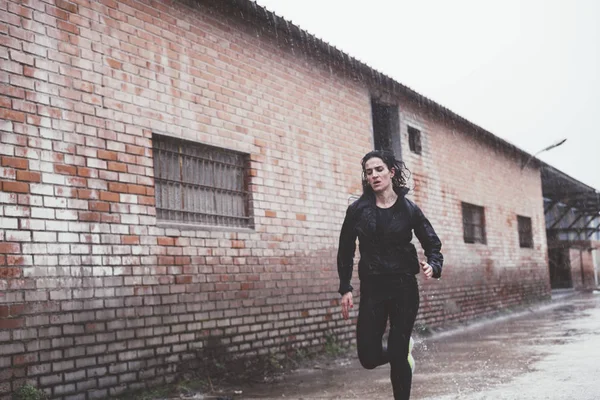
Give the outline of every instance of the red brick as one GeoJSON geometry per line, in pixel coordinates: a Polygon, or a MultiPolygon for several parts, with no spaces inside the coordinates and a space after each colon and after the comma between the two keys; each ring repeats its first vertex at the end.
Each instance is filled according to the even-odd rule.
{"type": "Polygon", "coordinates": [[[38,357],[36,353],[31,353],[33,354],[24,354],[14,355],[12,358],[12,364],[18,366],[18,365],[31,364],[35,363],[38,361],[38,357]]]}
{"type": "Polygon", "coordinates": [[[24,326],[24,319],[22,318],[19,318],[15,319],[0,319],[0,330],[5,329],[15,329],[24,326]]]}
{"type": "Polygon", "coordinates": [[[65,10],[71,13],[77,13],[78,11],[78,7],[77,5],[64,0],[55,0],[55,5],[60,8],[65,10]]]}
{"type": "Polygon", "coordinates": [[[13,253],[20,253],[20,245],[17,243],[4,242],[0,242],[0,253],[8,254],[13,253]]]}
{"type": "MultiPolygon", "coordinates": [[[[102,3],[105,6],[110,8],[111,9],[117,9],[119,4],[117,0],[103,0],[102,3]]],[[[114,15],[112,12],[109,14],[114,15]]],[[[111,11],[113,10],[108,10],[111,11]]]]}
{"type": "Polygon", "coordinates": [[[109,182],[108,187],[108,189],[112,192],[123,193],[127,193],[128,191],[128,185],[126,184],[115,182],[109,182]]]}
{"type": "Polygon", "coordinates": [[[108,65],[112,68],[117,69],[122,69],[122,63],[116,60],[110,58],[106,58],[106,61],[108,65]]]}
{"type": "Polygon", "coordinates": [[[187,256],[179,256],[175,258],[175,264],[178,265],[186,265],[191,263],[191,258],[187,256]]]}
{"type": "Polygon", "coordinates": [[[176,284],[191,284],[193,281],[193,277],[188,275],[189,276],[184,276],[178,275],[180,276],[176,276],[176,281],[175,279],[176,284]]]}
{"type": "Polygon", "coordinates": [[[269,210],[265,210],[265,216],[271,218],[275,218],[277,217],[277,213],[275,211],[269,210]]]}
{"type": "Polygon", "coordinates": [[[306,221],[306,214],[296,214],[296,219],[300,221],[306,221]]]}
{"type": "Polygon", "coordinates": [[[77,189],[77,197],[80,199],[97,199],[98,197],[98,192],[94,190],[86,189],[77,189]]]}
{"type": "Polygon", "coordinates": [[[136,194],[145,195],[146,193],[146,188],[145,186],[129,184],[128,186],[127,184],[127,192],[131,194],[136,194]]]}
{"type": "Polygon", "coordinates": [[[89,209],[92,211],[105,212],[109,212],[110,210],[110,203],[107,202],[91,201],[89,203],[89,209]]]}
{"type": "Polygon", "coordinates": [[[0,108],[0,119],[9,120],[17,122],[24,123],[26,118],[26,114],[22,112],[16,111],[9,109],[4,108],[0,108]]]}
{"type": "MultiPolygon", "coordinates": [[[[25,99],[26,95],[25,96],[25,91],[24,89],[8,85],[0,85],[0,94],[6,95],[7,96],[21,99],[25,99]]],[[[1,41],[0,39],[0,43],[1,45],[1,41]]]]}
{"type": "Polygon", "coordinates": [[[6,265],[23,265],[25,260],[24,257],[19,255],[20,256],[7,256],[6,259],[6,265]]]}
{"type": "Polygon", "coordinates": [[[78,217],[79,221],[96,222],[100,222],[101,220],[101,214],[97,212],[79,212],[78,217]]]}
{"type": "Polygon", "coordinates": [[[106,223],[111,223],[116,224],[120,223],[120,216],[117,214],[107,214],[105,213],[101,215],[101,222],[106,223]]]}
{"type": "Polygon", "coordinates": [[[14,316],[18,316],[24,313],[26,309],[26,305],[24,304],[12,304],[10,307],[10,315],[14,317],[14,316]]]}
{"type": "Polygon", "coordinates": [[[140,243],[140,238],[139,236],[131,235],[129,236],[122,236],[121,239],[121,243],[125,245],[138,244],[140,243]]]}
{"type": "Polygon", "coordinates": [[[174,257],[168,256],[159,256],[158,259],[158,265],[173,265],[174,263],[174,257]]]}
{"type": "Polygon", "coordinates": [[[2,184],[2,190],[6,192],[28,193],[29,193],[29,184],[27,183],[22,182],[4,181],[2,184]]]}
{"type": "Polygon", "coordinates": [[[138,196],[138,203],[142,205],[146,205],[153,206],[155,205],[155,199],[154,197],[144,196],[138,196]]]}
{"type": "Polygon", "coordinates": [[[45,10],[48,15],[51,15],[57,18],[65,20],[69,18],[69,13],[68,13],[61,9],[50,6],[46,6],[45,10]]]}
{"type": "Polygon", "coordinates": [[[109,161],[108,164],[108,170],[112,171],[121,172],[127,172],[127,164],[116,162],[109,161]]]}
{"type": "Polygon", "coordinates": [[[112,151],[98,150],[97,155],[98,158],[101,159],[105,160],[116,161],[118,158],[118,153],[112,151]]]}
{"type": "Polygon", "coordinates": [[[79,28],[74,24],[64,21],[58,20],[57,22],[57,26],[61,31],[65,31],[72,34],[77,35],[79,34],[79,28]]]}
{"type": "Polygon", "coordinates": [[[59,174],[76,175],[77,175],[77,167],[73,165],[58,164],[54,164],[54,171],[59,174]]]}
{"type": "Polygon", "coordinates": [[[16,174],[16,178],[20,181],[37,182],[37,183],[41,182],[41,174],[38,172],[32,172],[28,171],[18,170],[16,174]]]}
{"type": "Polygon", "coordinates": [[[5,156],[2,156],[2,166],[5,167],[10,167],[18,169],[27,169],[29,168],[29,164],[27,159],[21,158],[17,158],[5,156]]]}
{"type": "Polygon", "coordinates": [[[12,108],[12,102],[10,98],[2,97],[0,97],[0,107],[8,108],[12,108]]]}
{"type": "Polygon", "coordinates": [[[0,267],[0,278],[6,279],[13,278],[20,278],[22,275],[23,271],[18,267],[0,267]]]}
{"type": "Polygon", "coordinates": [[[126,152],[130,154],[133,154],[139,156],[145,156],[145,154],[146,148],[139,146],[138,146],[127,144],[126,147],[126,152]]]}
{"type": "Polygon", "coordinates": [[[90,178],[88,177],[93,177],[93,170],[89,168],[83,167],[77,167],[77,175],[83,177],[90,178]]]}
{"type": "Polygon", "coordinates": [[[169,237],[158,237],[157,240],[158,245],[165,246],[174,246],[175,244],[175,238],[169,237]]]}
{"type": "Polygon", "coordinates": [[[120,198],[119,194],[117,193],[103,191],[101,192],[100,193],[100,200],[104,201],[113,202],[119,202],[120,198]]]}

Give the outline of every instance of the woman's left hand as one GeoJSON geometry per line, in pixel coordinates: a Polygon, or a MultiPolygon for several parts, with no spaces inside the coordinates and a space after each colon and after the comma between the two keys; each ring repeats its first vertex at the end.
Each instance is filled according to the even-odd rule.
{"type": "Polygon", "coordinates": [[[433,273],[433,268],[428,263],[424,261],[420,261],[420,264],[423,272],[426,278],[426,279],[430,279],[432,277],[433,273]]]}

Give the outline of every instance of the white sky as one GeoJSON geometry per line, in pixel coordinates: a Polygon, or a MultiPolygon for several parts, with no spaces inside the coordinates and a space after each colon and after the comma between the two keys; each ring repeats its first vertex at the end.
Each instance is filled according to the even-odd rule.
{"type": "Polygon", "coordinates": [[[592,0],[484,0],[369,0],[257,0],[258,3],[332,45],[502,138],[533,154],[562,138],[568,138],[562,146],[540,154],[539,158],[586,184],[600,190],[600,79],[600,1],[592,0]]]}

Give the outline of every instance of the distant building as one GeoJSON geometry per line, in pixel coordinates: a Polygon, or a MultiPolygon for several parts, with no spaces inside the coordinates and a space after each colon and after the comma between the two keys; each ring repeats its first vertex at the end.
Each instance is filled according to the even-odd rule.
{"type": "Polygon", "coordinates": [[[549,264],[551,287],[559,289],[564,288],[587,289],[597,288],[600,283],[600,192],[574,179],[560,171],[548,165],[542,165],[542,180],[549,252],[549,264]]]}

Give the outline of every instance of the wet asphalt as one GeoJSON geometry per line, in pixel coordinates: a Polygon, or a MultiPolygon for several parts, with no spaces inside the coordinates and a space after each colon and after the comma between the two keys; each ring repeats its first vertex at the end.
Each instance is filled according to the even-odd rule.
{"type": "MultiPolygon", "coordinates": [[[[448,400],[456,399],[467,400],[483,399],[556,400],[572,399],[579,400],[600,400],[600,290],[590,293],[571,295],[506,316],[441,333],[425,338],[418,338],[413,352],[416,362],[411,399],[448,400]]],[[[389,378],[389,365],[366,371],[361,367],[355,356],[351,355],[294,371],[279,382],[259,384],[239,388],[235,399],[392,399],[389,378]]]]}

